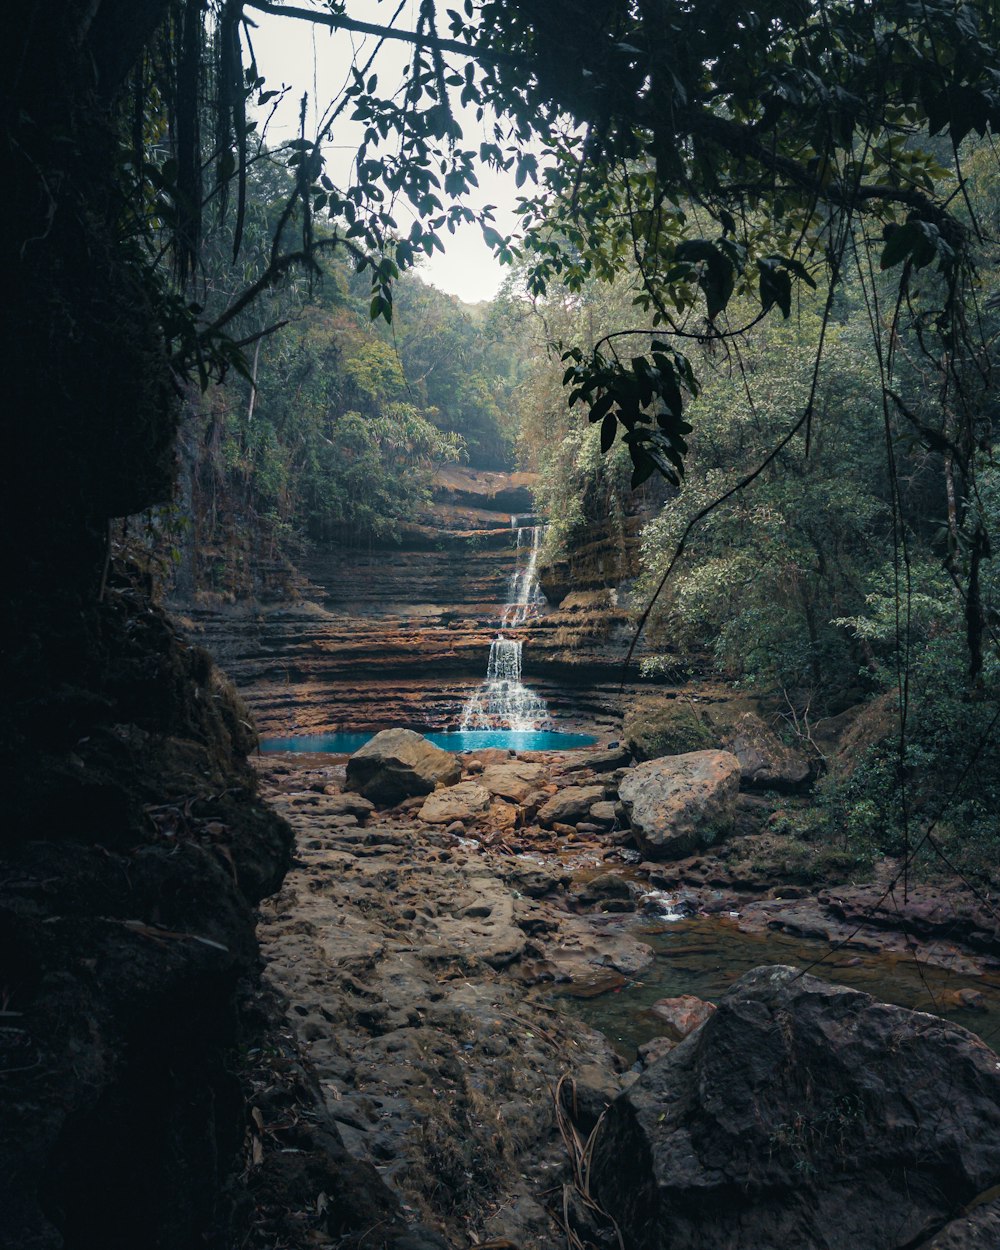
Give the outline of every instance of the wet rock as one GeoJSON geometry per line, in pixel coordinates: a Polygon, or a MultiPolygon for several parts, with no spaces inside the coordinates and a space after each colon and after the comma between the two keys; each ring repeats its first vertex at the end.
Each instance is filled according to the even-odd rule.
{"type": "Polygon", "coordinates": [[[654,1003],[650,1009],[652,1013],[669,1025],[678,1038],[683,1039],[706,1022],[716,1009],[715,1005],[691,995],[682,995],[675,997],[661,999],[654,1003]]]}
{"type": "Polygon", "coordinates": [[[1000,1198],[994,1198],[951,1221],[933,1237],[919,1246],[917,1250],[993,1250],[1000,1245],[1000,1198]]]}
{"type": "Polygon", "coordinates": [[[936,1012],[959,1009],[972,1010],[987,1010],[984,995],[982,991],[972,987],[962,987],[960,988],[938,991],[930,1001],[927,1009],[936,1012]]]}
{"type": "Polygon", "coordinates": [[[631,892],[628,882],[621,876],[614,873],[608,872],[598,874],[585,883],[579,891],[577,896],[583,903],[591,903],[605,899],[627,899],[631,897],[631,892]]]}
{"type": "Polygon", "coordinates": [[[903,929],[924,940],[937,938],[960,941],[979,951],[1000,954],[1000,929],[994,908],[967,887],[916,884],[910,886],[904,899],[901,891],[895,891],[887,896],[875,886],[844,886],[821,892],[819,897],[833,916],[848,924],[866,923],[887,930],[903,929]]]}
{"type": "Polygon", "coordinates": [[[667,1055],[679,1045],[679,1041],[675,1038],[663,1035],[655,1037],[639,1046],[637,1052],[639,1062],[645,1067],[649,1067],[667,1055]]]}
{"type": "Polygon", "coordinates": [[[418,816],[424,823],[448,825],[455,821],[469,822],[487,810],[490,804],[490,792],[474,781],[465,781],[429,794],[419,809],[418,816]]]}
{"type": "Polygon", "coordinates": [[[680,859],[727,835],[732,828],[739,785],[740,767],[735,755],[720,751],[700,751],[641,763],[629,771],[620,784],[620,797],[633,832],[646,856],[656,859],[680,859]]]}
{"type": "MultiPolygon", "coordinates": [[[[937,1018],[877,1002],[866,994],[825,983],[790,968],[770,967],[748,973],[725,995],[713,1017],[669,1054],[646,1070],[611,1107],[596,1138],[591,1176],[595,1196],[620,1225],[627,1250],[663,1245],[678,1250],[728,1246],[757,1250],[780,1246],[822,1247],[826,1250],[899,1250],[922,1243],[960,1207],[986,1192],[1000,1177],[1000,1065],[995,1054],[971,1033],[937,1018]]],[[[950,1250],[976,1242],[942,1242],[950,1250]]]]}
{"type": "Polygon", "coordinates": [[[455,784],[461,778],[461,767],[455,755],[444,751],[413,731],[404,729],[389,729],[377,734],[348,760],[345,788],[358,792],[379,806],[393,805],[408,797],[431,793],[438,784],[447,786],[455,784]]]}
{"type": "Polygon", "coordinates": [[[623,938],[617,946],[602,953],[597,962],[611,968],[626,977],[632,977],[649,967],[654,958],[653,951],[647,944],[635,941],[629,941],[623,938]]]}
{"type": "Polygon", "coordinates": [[[586,820],[593,805],[603,801],[605,797],[605,790],[602,784],[582,786],[568,786],[558,791],[538,810],[537,819],[544,826],[553,827],[558,824],[567,825],[575,825],[578,821],[586,820]]]}
{"type": "Polygon", "coordinates": [[[481,784],[495,796],[516,803],[523,803],[538,787],[543,775],[543,765],[522,761],[511,761],[510,763],[496,764],[487,767],[482,771],[481,784]]]}

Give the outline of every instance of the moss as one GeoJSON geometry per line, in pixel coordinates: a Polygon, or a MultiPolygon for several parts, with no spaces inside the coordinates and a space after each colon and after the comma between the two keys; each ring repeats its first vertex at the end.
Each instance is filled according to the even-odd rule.
{"type": "Polygon", "coordinates": [[[623,729],[624,738],[634,758],[640,761],[718,747],[718,734],[712,730],[703,710],[688,702],[674,699],[653,710],[641,706],[632,710],[626,717],[623,729]]]}

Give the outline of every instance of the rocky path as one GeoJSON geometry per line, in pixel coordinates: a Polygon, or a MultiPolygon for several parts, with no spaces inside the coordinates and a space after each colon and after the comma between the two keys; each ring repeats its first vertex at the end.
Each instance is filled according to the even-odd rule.
{"type": "Polygon", "coordinates": [[[281,892],[263,907],[260,931],[268,978],[287,1000],[289,1019],[320,1080],[325,1104],[352,1155],[371,1162],[417,1215],[456,1245],[513,1243],[525,1250],[562,1246],[563,1185],[571,1181],[566,1144],[556,1116],[555,1091],[561,1076],[574,1078],[579,1129],[585,1134],[607,1102],[619,1092],[621,1063],[601,1036],[559,1015],[533,986],[589,969],[618,977],[648,961],[648,949],[623,934],[607,942],[548,896],[576,872],[592,876],[617,850],[607,839],[587,839],[556,864],[488,848],[417,820],[407,805],[382,814],[360,796],[341,792],[344,765],[271,756],[259,762],[265,793],[297,831],[297,861],[281,892]]]}

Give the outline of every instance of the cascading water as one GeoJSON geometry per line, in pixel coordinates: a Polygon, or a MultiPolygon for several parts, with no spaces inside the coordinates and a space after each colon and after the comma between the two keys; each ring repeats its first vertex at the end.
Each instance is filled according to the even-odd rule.
{"type": "Polygon", "coordinates": [[[522,641],[508,636],[503,631],[517,628],[536,613],[544,598],[538,584],[536,569],[544,526],[516,527],[517,516],[513,516],[511,524],[516,529],[517,559],[509,585],[507,602],[501,614],[501,630],[491,644],[486,679],[470,697],[463,710],[460,726],[462,731],[485,729],[506,729],[521,731],[545,728],[549,722],[548,710],[543,700],[521,682],[522,641]],[[530,542],[525,541],[526,529],[530,536],[530,542]]]}
{"type": "Polygon", "coordinates": [[[521,641],[500,635],[491,644],[486,679],[472,695],[463,710],[460,726],[461,731],[484,729],[506,729],[522,731],[546,728],[549,719],[547,708],[543,700],[521,682],[521,641]]]}
{"type": "Polygon", "coordinates": [[[544,598],[537,581],[537,562],[544,526],[534,526],[529,529],[530,536],[529,555],[522,569],[519,555],[525,548],[525,527],[517,527],[516,545],[519,557],[511,577],[507,603],[502,613],[502,623],[505,628],[512,628],[524,623],[528,618],[536,613],[544,598]]]}

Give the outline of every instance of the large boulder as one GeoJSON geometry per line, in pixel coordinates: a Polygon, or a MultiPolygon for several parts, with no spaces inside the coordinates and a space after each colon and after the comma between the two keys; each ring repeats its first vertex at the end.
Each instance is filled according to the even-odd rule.
{"type": "MultiPolygon", "coordinates": [[[[613,1103],[595,1140],[591,1190],[622,1230],[626,1250],[666,1246],[675,1250],[900,1250],[920,1244],[1000,1180],[1000,1061],[978,1037],[939,1018],[880,1003],[859,991],[831,985],[787,967],[768,967],[748,973],[721,999],[717,1011],[679,1046],[650,1067],[613,1103]]],[[[981,1242],[944,1240],[930,1243],[954,1250],[981,1242]]]]}
{"type": "Polygon", "coordinates": [[[962,1212],[957,1219],[950,1222],[928,1242],[921,1243],[919,1250],[995,1250],[1000,1244],[1000,1198],[994,1198],[971,1204],[971,1209],[962,1212]]]}
{"type": "Polygon", "coordinates": [[[439,748],[414,731],[398,728],[379,732],[347,761],[345,789],[358,792],[379,806],[393,805],[408,797],[430,793],[439,785],[453,785],[461,779],[461,768],[456,756],[439,748]]]}
{"type": "Polygon", "coordinates": [[[782,742],[757,703],[747,698],[706,702],[657,697],[655,702],[641,700],[631,708],[626,718],[623,733],[630,749],[638,761],[708,749],[723,749],[735,755],[741,763],[741,787],[748,789],[799,790],[813,777],[810,762],[804,753],[782,742]]]}
{"type": "Polygon", "coordinates": [[[704,715],[702,706],[683,698],[665,698],[658,694],[640,700],[627,710],[623,725],[623,737],[633,757],[640,762],[665,756],[717,748],[719,744],[704,715]]]}
{"type": "Polygon", "coordinates": [[[680,859],[729,834],[733,824],[740,777],[740,764],[732,753],[717,751],[698,751],[644,762],[628,771],[620,782],[619,796],[634,834],[646,857],[657,859],[680,859]]]}

